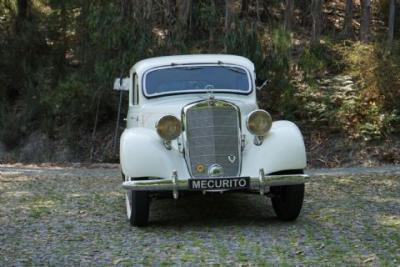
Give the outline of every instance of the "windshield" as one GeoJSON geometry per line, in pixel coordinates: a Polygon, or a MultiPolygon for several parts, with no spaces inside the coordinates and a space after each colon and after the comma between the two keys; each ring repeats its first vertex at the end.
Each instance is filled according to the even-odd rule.
{"type": "Polygon", "coordinates": [[[161,68],[147,72],[144,78],[144,91],[146,96],[155,96],[169,94],[200,92],[226,92],[249,93],[251,90],[251,85],[248,72],[243,68],[235,66],[219,65],[208,66],[200,65],[194,65],[190,66],[182,66],[161,68]]]}

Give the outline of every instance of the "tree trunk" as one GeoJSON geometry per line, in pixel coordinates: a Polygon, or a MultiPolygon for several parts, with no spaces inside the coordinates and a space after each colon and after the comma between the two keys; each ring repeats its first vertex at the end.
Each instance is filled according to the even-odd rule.
{"type": "Polygon", "coordinates": [[[176,4],[177,20],[178,24],[179,24],[184,28],[186,28],[190,12],[191,2],[191,0],[176,0],[176,4]]]}
{"type": "Polygon", "coordinates": [[[312,44],[319,44],[322,26],[322,12],[321,14],[322,2],[324,0],[312,0],[311,6],[311,10],[312,20],[313,21],[312,26],[312,36],[311,40],[312,44]]]}
{"type": "Polygon", "coordinates": [[[364,42],[367,42],[369,38],[370,26],[370,22],[371,4],[371,0],[361,0],[361,6],[362,12],[361,17],[360,36],[360,40],[364,42]]]}
{"type": "Polygon", "coordinates": [[[352,35],[353,33],[352,23],[353,17],[353,0],[346,0],[345,14],[344,23],[342,34],[344,37],[348,37],[352,35]]]}
{"type": "Polygon", "coordinates": [[[257,9],[263,9],[257,11],[257,17],[259,20],[260,22],[261,18],[269,24],[274,22],[272,6],[273,8],[273,1],[276,1],[274,0],[264,0],[259,3],[258,2],[257,0],[256,6],[258,4],[257,9]]]}
{"type": "Polygon", "coordinates": [[[249,0],[242,0],[241,3],[241,16],[244,17],[248,15],[249,7],[249,0]]]}
{"type": "Polygon", "coordinates": [[[18,33],[21,31],[22,26],[24,19],[25,21],[28,15],[28,8],[29,4],[28,0],[18,0],[17,3],[17,18],[15,24],[15,32],[18,33]]]}
{"type": "Polygon", "coordinates": [[[176,0],[176,15],[177,21],[176,28],[178,39],[185,39],[187,34],[187,28],[191,5],[191,0],[176,0]]]}
{"type": "Polygon", "coordinates": [[[25,19],[27,17],[28,5],[28,0],[18,0],[17,5],[17,15],[18,19],[25,19]]]}
{"type": "MultiPolygon", "coordinates": [[[[209,45],[210,51],[211,49],[214,45],[214,39],[215,29],[215,25],[211,27],[207,27],[209,28],[209,45]]],[[[216,12],[216,5],[215,0],[211,0],[210,3],[213,10],[213,14],[216,14],[217,10],[216,12]]]]}
{"type": "Polygon", "coordinates": [[[390,0],[389,15],[389,20],[388,24],[389,28],[388,35],[388,43],[391,44],[393,40],[394,37],[394,33],[395,19],[396,0],[390,0]]]}
{"type": "Polygon", "coordinates": [[[261,19],[260,6],[259,0],[256,0],[256,11],[257,19],[260,23],[261,19]]]}
{"type": "Polygon", "coordinates": [[[235,5],[235,0],[225,0],[225,31],[226,33],[230,33],[234,23],[235,5]]]}
{"type": "Polygon", "coordinates": [[[162,6],[164,12],[163,17],[163,22],[161,23],[168,25],[168,26],[173,25],[175,17],[174,17],[172,12],[171,11],[171,4],[170,0],[163,0],[161,1],[163,8],[162,6]]]}
{"type": "Polygon", "coordinates": [[[137,19],[138,14],[137,9],[137,4],[136,0],[121,0],[121,13],[124,18],[132,17],[135,19],[137,19]]]}
{"type": "Polygon", "coordinates": [[[146,0],[146,3],[144,13],[145,20],[149,22],[152,22],[152,12],[153,4],[153,0],[146,0]]]}
{"type": "Polygon", "coordinates": [[[152,18],[153,0],[139,1],[141,0],[121,0],[122,15],[123,13],[124,17],[133,17],[134,19],[140,23],[145,23],[147,24],[152,22],[152,18]]]}
{"type": "Polygon", "coordinates": [[[65,68],[66,62],[66,53],[68,49],[68,39],[67,34],[68,28],[67,30],[68,24],[68,19],[67,8],[65,2],[66,1],[60,1],[60,23],[61,39],[58,58],[59,56],[58,65],[58,71],[57,75],[62,76],[63,76],[65,68]]]}
{"type": "Polygon", "coordinates": [[[292,21],[294,6],[294,0],[285,0],[285,5],[284,22],[284,27],[285,31],[291,31],[292,25],[292,21]]]}

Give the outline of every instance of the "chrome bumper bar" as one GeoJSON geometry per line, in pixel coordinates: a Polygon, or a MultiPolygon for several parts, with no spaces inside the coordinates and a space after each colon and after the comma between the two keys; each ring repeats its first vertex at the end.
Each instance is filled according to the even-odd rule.
{"type": "MultiPolygon", "coordinates": [[[[189,180],[185,179],[178,179],[177,171],[173,171],[171,179],[162,179],[140,180],[126,181],[122,183],[122,187],[127,190],[154,191],[172,191],[174,198],[178,198],[178,192],[181,190],[189,190],[189,180]]],[[[259,177],[250,177],[250,187],[247,189],[250,190],[259,191],[261,195],[264,195],[269,186],[294,185],[297,184],[303,184],[309,176],[305,174],[277,175],[264,175],[263,169],[261,169],[259,177]]]]}

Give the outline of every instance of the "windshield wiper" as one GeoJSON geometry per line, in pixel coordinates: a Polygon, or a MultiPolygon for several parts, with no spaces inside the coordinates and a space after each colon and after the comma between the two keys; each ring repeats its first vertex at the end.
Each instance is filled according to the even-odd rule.
{"type": "Polygon", "coordinates": [[[223,65],[219,65],[225,69],[238,73],[242,74],[246,74],[246,73],[243,69],[239,68],[233,67],[223,65]]]}
{"type": "Polygon", "coordinates": [[[178,69],[189,70],[197,70],[205,68],[203,67],[182,67],[178,69]]]}

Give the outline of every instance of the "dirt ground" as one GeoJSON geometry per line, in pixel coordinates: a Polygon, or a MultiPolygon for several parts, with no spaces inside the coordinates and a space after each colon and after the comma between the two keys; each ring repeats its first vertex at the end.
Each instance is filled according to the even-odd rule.
{"type": "Polygon", "coordinates": [[[312,177],[307,181],[305,200],[300,217],[293,223],[284,223],[277,220],[271,206],[269,199],[256,195],[228,194],[216,194],[183,198],[178,200],[167,199],[153,201],[151,206],[150,225],[144,228],[131,228],[125,216],[124,195],[118,170],[115,165],[77,167],[73,166],[3,166],[0,170],[0,266],[74,266],[113,265],[120,266],[143,265],[174,265],[185,266],[209,264],[242,266],[269,265],[321,265],[396,266],[400,264],[400,168],[394,167],[379,173],[352,170],[355,174],[351,175],[344,171],[330,171],[310,170],[312,177]]]}

